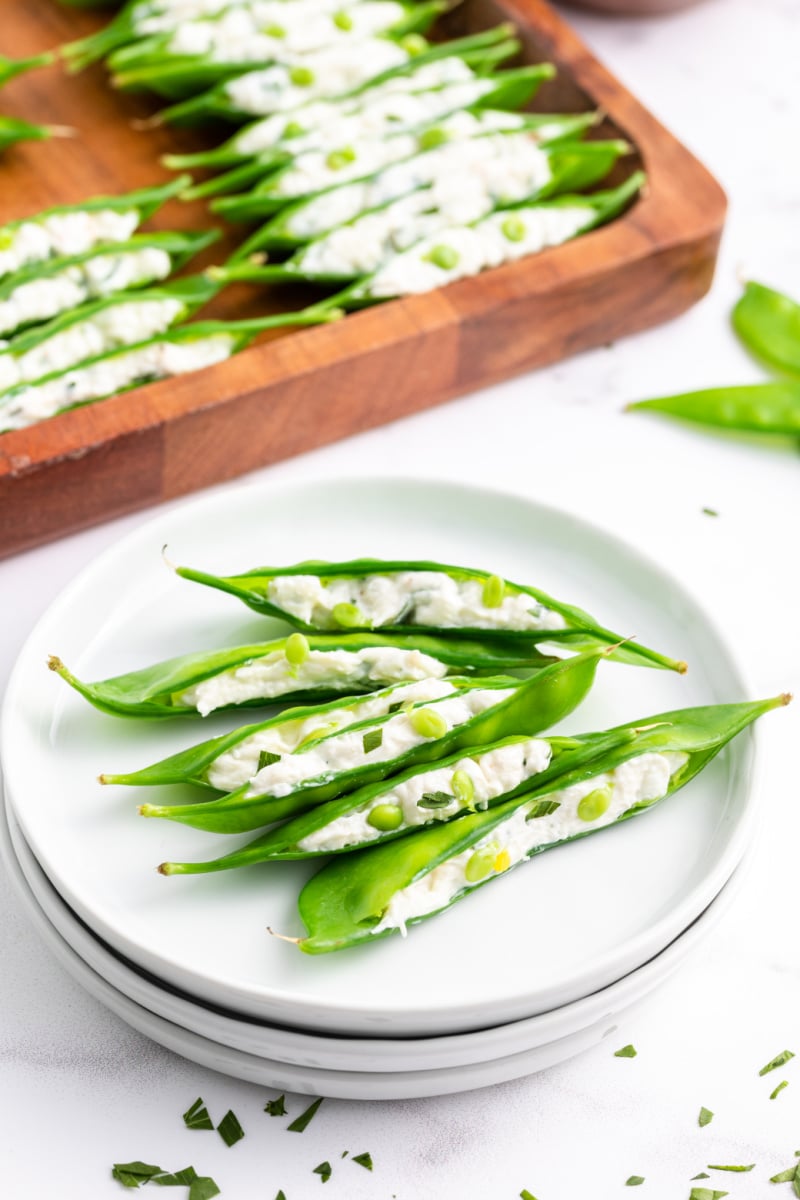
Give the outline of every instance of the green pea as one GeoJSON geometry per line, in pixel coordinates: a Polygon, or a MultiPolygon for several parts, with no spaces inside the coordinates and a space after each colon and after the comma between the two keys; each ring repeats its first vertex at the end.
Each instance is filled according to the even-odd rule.
{"type": "Polygon", "coordinates": [[[289,138],[300,136],[304,134],[306,130],[298,121],[289,121],[284,128],[282,137],[289,138]]]}
{"type": "Polygon", "coordinates": [[[8,250],[13,244],[14,240],[14,236],[9,230],[0,231],[0,250],[8,250]]]}
{"type": "Polygon", "coordinates": [[[277,39],[282,39],[286,37],[286,29],[279,25],[275,24],[271,24],[266,26],[263,31],[265,35],[277,39]]]}
{"type": "Polygon", "coordinates": [[[523,240],[527,232],[525,224],[519,217],[510,216],[503,221],[501,226],[501,230],[506,239],[512,242],[519,242],[523,240]]]}
{"type": "Polygon", "coordinates": [[[333,619],[338,626],[345,628],[356,628],[365,624],[362,612],[357,606],[351,603],[341,602],[334,606],[331,614],[333,619]]]}
{"type": "Polygon", "coordinates": [[[489,846],[474,852],[466,863],[465,874],[467,881],[471,883],[476,883],[488,877],[493,871],[497,851],[496,847],[489,846]]]}
{"type": "Polygon", "coordinates": [[[454,772],[451,781],[451,788],[455,796],[464,807],[472,807],[474,800],[475,789],[473,781],[470,775],[464,769],[460,769],[454,772]]]}
{"type": "Polygon", "coordinates": [[[307,639],[302,633],[293,633],[288,638],[285,645],[285,656],[288,662],[294,667],[302,665],[307,659],[310,653],[310,647],[307,639]]]}
{"type": "Polygon", "coordinates": [[[453,248],[443,243],[432,248],[423,258],[444,270],[449,270],[455,268],[459,262],[460,256],[458,252],[453,248]]]}
{"type": "Polygon", "coordinates": [[[291,68],[289,74],[290,82],[297,86],[309,86],[313,84],[315,80],[314,72],[309,67],[298,65],[291,68]]]}
{"type": "Polygon", "coordinates": [[[426,39],[417,33],[409,33],[400,39],[400,45],[412,58],[424,52],[429,48],[426,39]]]}
{"type": "Polygon", "coordinates": [[[430,709],[413,709],[409,716],[413,729],[422,736],[428,738],[438,738],[444,736],[448,729],[446,721],[441,715],[430,709]]]}
{"type": "Polygon", "coordinates": [[[608,809],[612,799],[612,789],[609,785],[596,789],[589,793],[580,800],[577,810],[578,817],[585,822],[592,822],[603,816],[608,809]]]}
{"type": "Polygon", "coordinates": [[[353,20],[347,12],[343,11],[339,11],[333,15],[333,21],[336,27],[343,31],[350,31],[353,27],[353,20]]]}
{"type": "Polygon", "coordinates": [[[337,150],[331,151],[326,158],[326,165],[331,169],[338,170],[351,163],[356,160],[356,151],[351,147],[344,147],[337,150]]]}
{"type": "Polygon", "coordinates": [[[419,148],[422,150],[429,150],[438,147],[449,140],[449,135],[445,130],[439,127],[432,127],[421,133],[418,139],[419,148]]]}
{"type": "Polygon", "coordinates": [[[495,574],[486,579],[483,586],[482,597],[483,605],[488,608],[497,608],[502,606],[505,592],[505,583],[503,579],[495,574]]]}
{"type": "Polygon", "coordinates": [[[379,831],[388,832],[398,829],[403,824],[403,815],[402,810],[398,805],[386,803],[375,806],[367,816],[367,823],[379,831]]]}

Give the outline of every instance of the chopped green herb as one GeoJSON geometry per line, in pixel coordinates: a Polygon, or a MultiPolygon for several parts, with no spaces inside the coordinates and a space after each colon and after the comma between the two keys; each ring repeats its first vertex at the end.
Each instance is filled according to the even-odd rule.
{"type": "Polygon", "coordinates": [[[112,1177],[121,1183],[124,1187],[136,1188],[146,1183],[155,1176],[163,1173],[162,1168],[139,1161],[135,1161],[128,1163],[114,1164],[112,1168],[112,1177]]]}
{"type": "Polygon", "coordinates": [[[633,1175],[626,1180],[626,1186],[638,1186],[644,1183],[645,1181],[644,1177],[633,1175]]]}
{"type": "Polygon", "coordinates": [[[791,1182],[794,1180],[796,1172],[796,1168],[793,1166],[770,1178],[770,1182],[776,1183],[791,1182]]]}
{"type": "Polygon", "coordinates": [[[704,1107],[701,1107],[698,1118],[698,1123],[700,1127],[704,1127],[708,1125],[713,1118],[714,1114],[712,1111],[704,1107]]]}
{"type": "Polygon", "coordinates": [[[537,1200],[527,1189],[523,1189],[520,1194],[520,1200],[537,1200]]]}
{"type": "Polygon", "coordinates": [[[366,732],[363,736],[363,749],[365,754],[381,746],[383,738],[383,730],[379,728],[366,732]]]}
{"type": "Polygon", "coordinates": [[[637,1052],[632,1044],[628,1044],[614,1053],[614,1057],[627,1058],[633,1058],[637,1056],[637,1052]]]}
{"type": "Polygon", "coordinates": [[[226,1145],[230,1148],[244,1137],[244,1132],[237,1118],[232,1110],[228,1110],[222,1120],[217,1127],[217,1132],[219,1133],[226,1145]]]}
{"type": "Polygon", "coordinates": [[[198,1098],[183,1115],[183,1120],[188,1129],[213,1130],[214,1126],[207,1109],[201,1097],[198,1098]]]}
{"type": "Polygon", "coordinates": [[[714,1190],[703,1187],[698,1188],[693,1188],[690,1194],[689,1200],[721,1200],[730,1193],[724,1191],[714,1190]]]}
{"type": "Polygon", "coordinates": [[[773,1100],[776,1099],[780,1092],[788,1086],[788,1080],[782,1080],[776,1087],[770,1095],[769,1099],[773,1100]]]}
{"type": "Polygon", "coordinates": [[[719,512],[713,508],[707,507],[702,507],[702,513],[709,516],[714,517],[719,517],[719,512]]]}
{"type": "Polygon", "coordinates": [[[352,1160],[360,1165],[369,1171],[373,1171],[373,1161],[369,1152],[367,1152],[354,1156],[352,1160]]]}
{"type": "Polygon", "coordinates": [[[259,772],[266,767],[279,761],[281,756],[272,752],[263,749],[259,754],[257,770],[259,772]]]}
{"type": "Polygon", "coordinates": [[[275,1198],[275,1200],[286,1200],[285,1194],[281,1189],[277,1194],[275,1198]]]}
{"type": "Polygon", "coordinates": [[[150,1182],[159,1186],[190,1186],[198,1177],[194,1167],[190,1166],[176,1173],[163,1174],[153,1177],[150,1182]]]}
{"type": "Polygon", "coordinates": [[[709,1170],[717,1170],[740,1173],[748,1172],[754,1169],[756,1164],[742,1165],[732,1165],[708,1164],[709,1170]]]}
{"type": "Polygon", "coordinates": [[[538,818],[550,815],[557,810],[560,806],[559,802],[553,800],[543,799],[535,803],[529,810],[525,818],[526,822],[538,818]]]}
{"type": "Polygon", "coordinates": [[[285,1098],[285,1094],[283,1094],[276,1099],[267,1101],[263,1111],[273,1117],[286,1115],[285,1098]]]}
{"type": "Polygon", "coordinates": [[[343,1159],[347,1157],[350,1151],[346,1150],[342,1152],[340,1157],[343,1159]]]}
{"type": "Polygon", "coordinates": [[[391,704],[388,708],[387,713],[392,714],[396,713],[400,710],[403,705],[403,701],[398,701],[391,704]]]}
{"type": "Polygon", "coordinates": [[[313,1173],[319,1174],[323,1183],[327,1182],[330,1178],[332,1174],[332,1169],[329,1162],[325,1161],[313,1169],[313,1173]]]}
{"type": "MultiPolygon", "coordinates": [[[[326,158],[326,165],[332,170],[339,170],[355,161],[357,156],[355,151],[350,145],[330,152],[326,158]]],[[[337,605],[336,608],[355,607],[351,606],[337,605]]]]}
{"type": "Polygon", "coordinates": [[[318,1098],[288,1126],[288,1131],[299,1132],[303,1132],[314,1117],[324,1098],[318,1098]]]}
{"type": "Polygon", "coordinates": [[[770,1061],[759,1071],[759,1076],[763,1076],[783,1065],[795,1056],[793,1051],[785,1050],[770,1061]]]}
{"type": "Polygon", "coordinates": [[[452,795],[442,791],[423,793],[421,798],[417,801],[417,806],[424,809],[434,810],[446,807],[454,801],[455,797],[452,795]]]}
{"type": "Polygon", "coordinates": [[[692,1177],[692,1181],[700,1179],[706,1179],[710,1178],[707,1172],[701,1172],[692,1177]]]}
{"type": "Polygon", "coordinates": [[[459,252],[449,245],[443,244],[434,245],[431,250],[422,256],[422,260],[430,262],[443,270],[451,270],[455,268],[460,260],[460,256],[459,252]]]}
{"type": "Polygon", "coordinates": [[[214,1180],[210,1177],[197,1177],[190,1185],[188,1200],[213,1200],[213,1198],[220,1194],[220,1189],[214,1180]]]}
{"type": "Polygon", "coordinates": [[[449,136],[446,130],[439,127],[431,127],[421,133],[418,138],[419,149],[425,151],[436,148],[449,140],[449,136]]]}

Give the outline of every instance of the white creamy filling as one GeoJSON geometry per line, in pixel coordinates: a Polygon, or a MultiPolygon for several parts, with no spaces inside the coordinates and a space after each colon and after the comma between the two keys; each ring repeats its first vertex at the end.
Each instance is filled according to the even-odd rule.
{"type": "Polygon", "coordinates": [[[0,300],[0,333],[8,332],[27,324],[45,321],[90,299],[95,299],[145,283],[167,278],[172,269],[171,257],[167,252],[157,247],[149,247],[130,252],[117,254],[101,254],[81,264],[76,264],[59,273],[30,281],[17,287],[5,300],[0,300]]]}
{"type": "MultiPolygon", "coordinates": [[[[418,732],[409,713],[403,712],[390,717],[379,726],[382,736],[380,744],[368,751],[364,750],[365,729],[334,734],[307,749],[284,757],[278,762],[265,767],[251,779],[247,796],[268,795],[278,797],[286,796],[310,780],[327,779],[339,773],[365,765],[390,761],[431,739],[418,732]]],[[[468,721],[473,717],[512,695],[512,689],[477,689],[431,703],[431,708],[446,723],[448,731],[468,721]]]]}
{"type": "Polygon", "coordinates": [[[249,72],[225,84],[225,95],[237,109],[255,116],[293,110],[316,99],[348,93],[384,71],[407,64],[410,56],[400,45],[387,39],[376,38],[339,44],[260,71],[249,72]],[[292,83],[291,66],[304,66],[312,73],[310,81],[303,85],[292,83]]]}
{"type": "Polygon", "coordinates": [[[672,776],[687,760],[688,756],[680,752],[647,753],[631,759],[612,770],[542,798],[558,803],[558,808],[549,815],[527,819],[529,806],[523,805],[471,847],[444,862],[393,896],[379,923],[371,932],[376,933],[398,928],[405,935],[407,923],[445,907],[461,892],[483,881],[467,879],[467,865],[476,853],[484,850],[501,858],[493,873],[499,873],[522,861],[535,849],[555,844],[567,838],[609,825],[639,803],[658,800],[666,794],[672,776]],[[591,793],[606,788],[610,789],[610,804],[602,815],[588,822],[578,815],[579,802],[591,793]]]}
{"type": "Polygon", "coordinates": [[[271,580],[267,589],[267,601],[306,624],[325,630],[339,628],[334,615],[335,606],[341,604],[356,605],[363,619],[360,623],[378,628],[390,624],[414,624],[450,628],[502,629],[519,631],[564,629],[565,623],[560,614],[548,609],[528,594],[506,590],[499,605],[491,607],[484,603],[484,581],[480,579],[456,580],[443,572],[410,570],[356,577],[332,577],[324,581],[313,575],[278,576],[271,580]]]}
{"type": "Polygon", "coordinates": [[[294,7],[302,6],[306,11],[336,11],[341,5],[341,0],[178,0],[171,3],[137,5],[134,17],[137,34],[141,36],[170,32],[178,28],[185,22],[216,16],[225,10],[241,8],[252,14],[260,22],[277,22],[287,3],[291,2],[294,7]]]}
{"type": "Polygon", "coordinates": [[[181,314],[183,306],[178,300],[165,299],[158,301],[136,301],[112,305],[87,320],[80,321],[59,333],[45,339],[25,353],[0,352],[0,393],[25,382],[32,382],[57,371],[62,371],[89,359],[97,357],[119,347],[145,341],[169,328],[181,314]]]}
{"type": "Polygon", "coordinates": [[[383,298],[424,292],[567,241],[591,223],[594,214],[589,207],[542,207],[492,213],[474,227],[451,227],[424,238],[410,249],[388,260],[365,286],[365,293],[376,298],[383,298]],[[433,259],[443,247],[452,254],[452,266],[433,259]],[[511,239],[503,232],[509,221],[516,222],[519,235],[511,239]]]}
{"type": "Polygon", "coordinates": [[[374,840],[380,832],[367,821],[371,810],[378,804],[395,806],[401,810],[403,819],[400,828],[415,827],[433,821],[449,820],[468,807],[453,794],[453,775],[457,770],[470,777],[474,790],[472,805],[478,809],[485,809],[491,801],[511,791],[519,785],[547,768],[551,757],[550,745],[542,739],[532,739],[526,742],[513,743],[474,757],[466,757],[446,768],[434,768],[416,775],[377,797],[370,804],[343,815],[298,842],[298,847],[304,851],[329,852],[374,840]],[[430,809],[420,805],[426,794],[452,795],[451,803],[440,808],[430,809]]]}
{"type": "Polygon", "coordinates": [[[219,19],[184,23],[175,32],[168,43],[168,53],[181,56],[201,56],[212,63],[286,61],[289,56],[327,48],[341,41],[358,41],[389,29],[405,16],[402,6],[392,0],[363,0],[351,8],[342,9],[349,19],[351,27],[345,30],[337,25],[333,17],[327,13],[288,3],[281,5],[281,12],[265,23],[245,8],[227,9],[219,19]],[[264,32],[273,24],[281,30],[274,35],[264,32]]]}
{"type": "Polygon", "coordinates": [[[305,740],[321,730],[331,732],[365,720],[377,719],[387,715],[390,706],[399,703],[422,703],[440,699],[453,694],[456,689],[447,680],[428,678],[408,684],[395,686],[367,696],[355,704],[312,715],[304,719],[292,720],[258,732],[219,756],[207,770],[207,779],[210,785],[225,792],[233,791],[248,781],[257,773],[259,756],[263,750],[280,755],[293,753],[305,740]]]}
{"type": "Polygon", "coordinates": [[[446,666],[437,660],[417,650],[406,650],[394,647],[372,647],[357,651],[335,650],[311,650],[305,661],[293,669],[281,650],[206,679],[178,696],[179,703],[196,708],[204,716],[223,706],[258,699],[274,699],[291,692],[310,690],[330,690],[346,692],[350,688],[372,690],[371,685],[418,680],[428,677],[442,678],[447,672],[446,666]]]}
{"type": "Polygon", "coordinates": [[[175,376],[207,367],[228,358],[233,350],[234,340],[227,334],[216,334],[188,342],[159,342],[128,352],[121,352],[86,366],[77,368],[48,381],[12,391],[0,399],[0,431],[22,428],[75,405],[109,397],[131,385],[175,376]]]}
{"type": "Polygon", "coordinates": [[[140,213],[135,209],[122,212],[101,209],[96,211],[83,211],[56,213],[25,221],[8,231],[8,240],[0,229],[0,277],[19,270],[26,266],[56,256],[79,255],[104,242],[122,242],[128,240],[140,222],[140,213]]]}
{"type": "Polygon", "coordinates": [[[308,152],[297,157],[291,166],[281,172],[274,185],[264,191],[271,196],[291,198],[326,189],[340,183],[372,174],[390,164],[407,158],[419,151],[418,139],[410,134],[402,134],[381,139],[361,142],[358,146],[334,146],[329,150],[308,152]],[[338,156],[347,155],[346,160],[338,156]]]}
{"type": "Polygon", "coordinates": [[[487,183],[477,185],[501,200],[513,188],[508,200],[525,197],[548,181],[550,174],[547,158],[528,133],[487,134],[484,118],[507,117],[518,123],[520,118],[515,114],[484,113],[477,116],[465,112],[459,124],[464,136],[451,133],[451,140],[442,146],[391,165],[370,179],[336,188],[305,203],[287,219],[287,232],[302,240],[311,239],[370,210],[431,185],[441,189],[441,197],[455,197],[460,189],[467,198],[474,195],[477,180],[487,179],[487,183]]]}

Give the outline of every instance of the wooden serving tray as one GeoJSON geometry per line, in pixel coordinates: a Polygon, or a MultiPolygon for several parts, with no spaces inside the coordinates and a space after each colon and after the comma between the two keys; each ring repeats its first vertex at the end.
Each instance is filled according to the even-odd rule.
{"type": "MultiPolygon", "coordinates": [[[[562,246],[438,290],[349,315],[338,324],[279,333],[220,365],[69,412],[30,428],[0,435],[0,556],[12,553],[120,514],[195,490],[416,411],[671,318],[698,300],[710,288],[726,207],[724,193],[710,174],[593,56],[544,0],[466,0],[441,23],[446,36],[456,36],[511,19],[517,26],[527,62],[550,60],[558,67],[558,78],[541,89],[534,107],[547,112],[601,108],[607,115],[596,136],[623,135],[637,150],[616,167],[613,184],[643,164],[650,178],[646,193],[629,212],[609,225],[562,246]]],[[[50,206],[154,184],[169,176],[157,162],[164,152],[218,143],[231,129],[135,131],[130,122],[154,111],[150,99],[113,93],[100,66],[70,78],[57,66],[21,77],[2,91],[2,110],[38,122],[74,125],[80,134],[75,140],[24,145],[9,152],[0,163],[0,223],[50,206]]],[[[48,2],[6,0],[0,52],[27,56],[88,32],[103,23],[97,17],[48,2]]],[[[231,287],[202,315],[238,317],[299,306],[309,300],[302,288],[274,292],[231,287]]],[[[212,223],[204,206],[172,202],[149,224],[151,228],[203,228],[212,223]]],[[[229,235],[189,269],[223,259],[233,242],[229,235]]]]}

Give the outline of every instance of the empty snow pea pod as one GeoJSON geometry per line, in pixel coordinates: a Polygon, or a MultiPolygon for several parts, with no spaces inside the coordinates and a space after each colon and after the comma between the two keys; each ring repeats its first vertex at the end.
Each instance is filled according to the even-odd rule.
{"type": "Polygon", "coordinates": [[[264,766],[246,785],[214,801],[174,806],[143,805],[139,810],[143,816],[168,818],[201,829],[222,833],[246,832],[296,814],[421,763],[430,763],[468,747],[489,745],[517,733],[534,734],[560,720],[579,704],[591,687],[602,652],[594,651],[552,663],[518,685],[492,683],[436,700],[334,733],[264,766]]]}
{"type": "Polygon", "coordinates": [[[18,59],[8,57],[0,54],[0,89],[17,76],[30,70],[50,65],[54,62],[55,56],[51,51],[39,55],[18,59]]]}
{"type": "Polygon", "coordinates": [[[309,932],[307,938],[293,939],[305,953],[322,953],[346,948],[400,931],[441,911],[528,858],[554,846],[638,815],[688,783],[733,737],[768,710],[788,702],[787,695],[751,704],[713,706],[646,719],[630,743],[594,760],[577,781],[561,776],[554,789],[539,785],[531,794],[379,846],[336,858],[307,883],[299,898],[300,915],[309,932]]]}
{"type": "Polygon", "coordinates": [[[74,132],[71,128],[64,126],[48,126],[33,124],[23,120],[11,117],[0,115],[0,153],[16,143],[23,141],[36,141],[47,140],[53,137],[72,137],[74,132]]]}
{"type": "MultiPolygon", "coordinates": [[[[216,19],[185,24],[171,37],[154,37],[117,52],[108,61],[113,70],[112,84],[123,90],[151,90],[169,98],[190,96],[247,71],[255,64],[290,62],[296,57],[343,42],[357,42],[367,36],[381,34],[391,39],[427,30],[444,6],[444,0],[423,0],[417,3],[402,3],[397,0],[364,0],[343,12],[343,16],[320,13],[309,16],[288,3],[281,25],[270,33],[259,30],[257,21],[250,21],[250,28],[245,29],[235,10],[228,10],[216,19]],[[181,54],[181,47],[186,47],[190,52],[181,54]],[[345,16],[350,27],[343,28],[345,16]]],[[[311,69],[296,64],[293,69],[296,80],[306,78],[302,73],[311,69]]]]}
{"type": "Polygon", "coordinates": [[[117,196],[100,196],[79,204],[50,208],[30,217],[19,219],[0,226],[0,278],[34,264],[58,256],[81,254],[104,242],[123,242],[128,240],[140,224],[154,214],[168,199],[184,190],[191,181],[186,175],[160,186],[117,196]]]}
{"type": "Polygon", "coordinates": [[[0,348],[0,403],[4,393],[22,384],[34,382],[120,347],[142,342],[185,320],[213,297],[219,289],[205,276],[194,276],[161,287],[117,293],[71,310],[49,322],[22,333],[0,348]]]}
{"type": "Polygon", "coordinates": [[[770,383],[714,388],[635,402],[627,406],[629,411],[654,412],[709,428],[770,435],[797,436],[800,432],[800,381],[770,383]]]}
{"type": "Polygon", "coordinates": [[[84,303],[124,290],[141,287],[165,279],[219,237],[217,230],[201,233],[173,233],[139,234],[126,241],[105,243],[70,257],[58,257],[26,267],[0,281],[0,334],[5,335],[25,327],[47,321],[84,303]]]}
{"type": "Polygon", "coordinates": [[[749,350],[772,367],[794,375],[800,374],[800,305],[790,297],[753,281],[748,281],[742,296],[733,309],[732,322],[735,330],[749,350]]]}
{"type": "Polygon", "coordinates": [[[157,786],[173,784],[191,784],[227,793],[248,782],[272,755],[289,754],[315,740],[358,723],[389,715],[405,705],[429,701],[456,694],[465,689],[492,684],[518,686],[519,680],[512,677],[479,681],[450,676],[446,678],[430,677],[409,683],[403,682],[343,702],[341,698],[324,703],[287,709],[263,722],[243,726],[229,733],[203,742],[140,770],[123,774],[104,774],[99,777],[101,783],[137,786],[157,786]]]}
{"type": "Polygon", "coordinates": [[[49,665],[96,707],[113,715],[167,717],[206,714],[221,708],[250,707],[285,701],[317,701],[338,696],[376,691],[392,683],[452,675],[496,674],[508,669],[540,667],[552,661],[541,655],[532,642],[499,641],[490,645],[463,639],[440,639],[426,636],[396,637],[366,634],[308,636],[295,634],[268,642],[180,656],[131,673],[88,685],[76,679],[56,657],[49,665]]]}
{"type": "Polygon", "coordinates": [[[248,346],[260,332],[275,328],[318,324],[338,319],[342,312],[308,308],[302,311],[249,320],[195,322],[166,331],[137,344],[116,349],[81,362],[66,372],[57,371],[34,382],[20,385],[0,396],[0,433],[23,428],[73,408],[108,398],[150,382],[174,377],[218,364],[248,346]]]}

